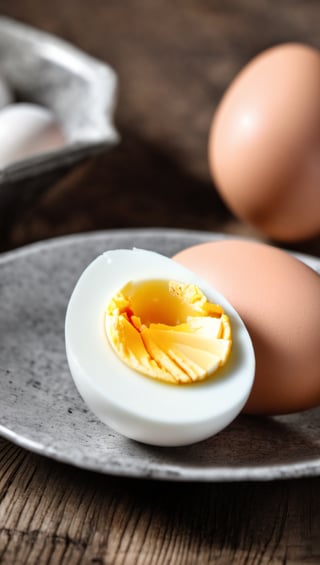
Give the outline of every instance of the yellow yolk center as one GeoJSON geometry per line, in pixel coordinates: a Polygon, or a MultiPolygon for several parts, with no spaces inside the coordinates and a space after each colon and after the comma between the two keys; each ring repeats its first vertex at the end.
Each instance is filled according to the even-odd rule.
{"type": "Polygon", "coordinates": [[[113,348],[122,361],[136,371],[162,381],[179,384],[198,381],[212,375],[217,369],[225,364],[229,356],[232,342],[230,322],[228,317],[220,306],[209,302],[197,286],[164,280],[147,280],[149,281],[130,282],[112,298],[106,310],[105,325],[107,336],[113,348]]]}

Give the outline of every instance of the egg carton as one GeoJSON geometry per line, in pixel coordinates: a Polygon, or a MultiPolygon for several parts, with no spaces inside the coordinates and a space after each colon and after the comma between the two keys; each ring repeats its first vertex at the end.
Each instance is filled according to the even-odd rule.
{"type": "Polygon", "coordinates": [[[46,107],[53,113],[62,128],[66,141],[61,147],[14,162],[0,168],[0,232],[6,229],[14,214],[30,204],[45,190],[74,167],[92,156],[115,146],[119,140],[119,135],[113,123],[117,86],[117,75],[109,65],[97,60],[61,39],[6,17],[0,17],[0,76],[5,81],[17,100],[29,102],[46,107]]]}

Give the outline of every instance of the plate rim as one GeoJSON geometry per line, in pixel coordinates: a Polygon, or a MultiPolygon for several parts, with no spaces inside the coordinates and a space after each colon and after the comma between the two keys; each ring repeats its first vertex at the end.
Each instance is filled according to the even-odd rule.
{"type": "Polygon", "coordinates": [[[171,234],[177,236],[193,236],[197,237],[201,236],[206,237],[214,241],[221,239],[235,239],[245,241],[260,242],[267,245],[275,247],[305,261],[318,262],[320,268],[320,257],[315,256],[310,254],[289,249],[250,235],[232,234],[219,231],[218,232],[206,230],[168,227],[133,227],[131,228],[119,228],[95,230],[59,235],[40,240],[34,241],[0,253],[0,263],[5,260],[10,260],[12,255],[14,259],[18,256],[36,252],[48,246],[52,247],[60,245],[64,243],[80,241],[84,239],[102,239],[108,236],[122,236],[127,237],[131,234],[137,234],[155,236],[171,234]]]}

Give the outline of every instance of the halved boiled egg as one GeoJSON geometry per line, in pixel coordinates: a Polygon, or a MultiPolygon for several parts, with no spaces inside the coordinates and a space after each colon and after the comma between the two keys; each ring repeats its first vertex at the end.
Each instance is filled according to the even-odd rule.
{"type": "Polygon", "coordinates": [[[254,353],[250,337],[240,317],[224,297],[199,277],[171,259],[154,252],[139,249],[107,251],[95,259],[82,274],[70,298],[66,316],[65,333],[67,357],[71,373],[79,392],[90,408],[104,423],[129,438],[152,445],[173,446],[190,444],[210,437],[229,424],[240,412],[247,400],[253,384],[255,365],[254,353]]]}

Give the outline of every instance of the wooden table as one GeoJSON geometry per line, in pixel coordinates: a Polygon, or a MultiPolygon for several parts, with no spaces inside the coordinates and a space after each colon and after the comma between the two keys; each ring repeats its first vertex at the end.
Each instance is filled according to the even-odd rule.
{"type": "MultiPolygon", "coordinates": [[[[320,47],[318,0],[270,2],[259,0],[228,0],[224,2],[152,0],[111,1],[59,0],[47,3],[40,0],[0,0],[0,12],[61,36],[98,58],[111,63],[119,74],[119,99],[116,114],[116,124],[122,136],[122,144],[111,153],[101,155],[54,186],[33,205],[16,218],[2,246],[7,250],[34,241],[75,232],[112,228],[157,226],[212,230],[238,234],[256,235],[234,218],[222,203],[210,180],[206,155],[207,136],[214,109],[225,87],[237,71],[257,52],[275,43],[297,39],[320,47]]],[[[264,483],[237,483],[197,484],[125,479],[83,471],[38,456],[0,439],[0,563],[18,564],[22,563],[191,564],[195,563],[242,564],[320,564],[320,478],[264,483]]],[[[293,245],[293,248],[320,256],[320,243],[319,238],[293,245]]]]}

